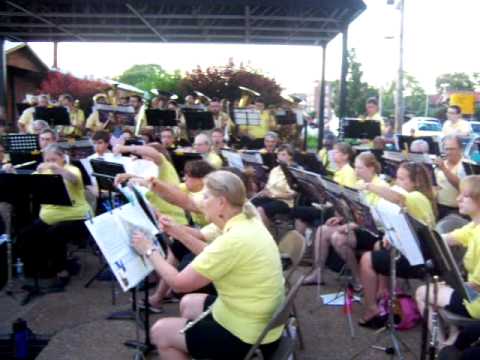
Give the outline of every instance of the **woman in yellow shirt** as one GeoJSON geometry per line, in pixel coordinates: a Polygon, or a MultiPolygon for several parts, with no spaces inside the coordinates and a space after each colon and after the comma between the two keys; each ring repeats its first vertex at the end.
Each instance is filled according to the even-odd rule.
{"type": "MultiPolygon", "coordinates": [[[[288,214],[293,204],[296,193],[289,187],[287,180],[280,165],[278,165],[270,171],[266,187],[251,201],[257,208],[266,226],[270,226],[270,219],[277,214],[288,214]]],[[[282,145],[278,148],[277,159],[278,161],[289,166],[293,165],[293,148],[289,145],[282,145]]]]}
{"type": "MultiPolygon", "coordinates": [[[[203,294],[190,294],[183,297],[180,306],[181,317],[161,319],[153,327],[151,331],[153,343],[157,346],[161,359],[242,359],[266,325],[284,297],[284,282],[278,249],[272,237],[261,221],[255,218],[252,207],[247,204],[245,187],[237,176],[225,171],[217,171],[208,175],[205,182],[204,211],[208,219],[222,229],[222,234],[204,249],[189,266],[179,273],[175,268],[168,264],[155,248],[150,240],[140,233],[134,235],[132,241],[136,251],[147,257],[157,272],[176,292],[191,292],[213,282],[219,296],[214,297],[203,294]],[[186,326],[187,321],[195,319],[206,309],[212,309],[210,313],[183,334],[179,331],[186,326]]],[[[268,333],[261,347],[267,356],[277,348],[283,327],[279,326],[268,333]]]]}
{"type": "MultiPolygon", "coordinates": [[[[324,285],[322,273],[325,268],[326,261],[328,257],[332,236],[342,224],[344,220],[341,216],[334,216],[326,220],[324,224],[318,228],[316,232],[314,246],[315,250],[314,252],[315,260],[312,266],[312,273],[304,279],[304,285],[324,285]]],[[[333,159],[335,163],[336,171],[332,179],[340,185],[352,188],[356,185],[357,179],[355,172],[350,164],[354,155],[350,145],[343,143],[339,143],[334,145],[333,155],[333,159]]]]}
{"type": "MultiPolygon", "coordinates": [[[[461,295],[446,284],[441,284],[438,291],[438,298],[437,302],[438,306],[443,307],[450,311],[465,317],[480,319],[480,213],[480,176],[476,175],[466,177],[461,181],[460,188],[460,193],[457,199],[461,215],[468,215],[472,221],[461,228],[455,230],[445,236],[447,243],[451,246],[462,246],[466,248],[466,252],[463,259],[465,268],[468,274],[467,279],[466,288],[473,301],[469,302],[462,299],[461,295]]],[[[425,298],[426,286],[420,286],[416,292],[416,297],[417,303],[422,314],[425,307],[425,298]]],[[[445,341],[445,335],[440,326],[440,343],[445,341]]],[[[454,338],[457,332],[450,331],[450,338],[454,338]]],[[[429,301],[434,301],[431,297],[429,301]]]]}
{"type": "MultiPolygon", "coordinates": [[[[422,163],[405,162],[400,165],[397,171],[396,184],[407,191],[403,195],[386,186],[376,185],[371,182],[363,185],[363,189],[378,195],[386,200],[405,208],[409,215],[430,227],[434,228],[436,217],[436,206],[430,174],[422,163]]],[[[360,262],[360,276],[364,291],[364,298],[365,310],[359,325],[366,327],[377,328],[384,326],[386,319],[386,315],[380,315],[376,300],[378,296],[384,294],[387,288],[387,278],[390,274],[390,251],[385,248],[364,253],[360,262]]],[[[415,278],[420,276],[422,266],[411,266],[403,255],[396,262],[397,276],[401,278],[415,278]]]]}
{"type": "Polygon", "coordinates": [[[73,234],[86,233],[84,220],[91,210],[85,198],[84,186],[79,168],[66,164],[64,151],[57,144],[50,144],[43,151],[43,161],[37,168],[37,174],[54,174],[62,176],[69,196],[73,206],[64,206],[41,204],[39,218],[19,235],[18,241],[21,255],[27,275],[38,275],[43,270],[41,266],[50,261],[52,265],[51,270],[57,274],[57,287],[62,287],[66,285],[69,279],[69,275],[66,269],[67,252],[66,243],[73,234]]]}

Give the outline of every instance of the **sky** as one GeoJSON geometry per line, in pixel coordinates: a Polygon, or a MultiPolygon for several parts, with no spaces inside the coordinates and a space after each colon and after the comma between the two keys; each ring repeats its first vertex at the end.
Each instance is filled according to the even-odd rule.
{"type": "MultiPolygon", "coordinates": [[[[193,70],[198,65],[204,68],[211,65],[225,65],[231,56],[237,64],[243,62],[273,78],[288,92],[313,93],[314,82],[320,78],[322,51],[320,47],[260,45],[164,44],[108,43],[60,43],[58,49],[59,68],[79,76],[92,76],[96,78],[117,76],[134,64],[158,64],[168,71],[179,69],[183,71],[193,70]]],[[[418,79],[423,87],[430,93],[434,92],[435,78],[440,74],[452,72],[473,72],[480,71],[477,58],[480,54],[476,41],[477,26],[480,7],[480,0],[405,0],[405,70],[418,79]]],[[[399,44],[398,36],[400,12],[393,5],[387,5],[387,0],[364,0],[368,8],[349,26],[349,48],[355,48],[358,60],[363,64],[364,80],[377,87],[385,85],[396,78],[398,72],[399,44]]],[[[327,47],[326,80],[339,79],[341,63],[341,36],[337,36],[327,47]]],[[[53,64],[53,43],[29,43],[33,49],[48,66],[53,64]]]]}

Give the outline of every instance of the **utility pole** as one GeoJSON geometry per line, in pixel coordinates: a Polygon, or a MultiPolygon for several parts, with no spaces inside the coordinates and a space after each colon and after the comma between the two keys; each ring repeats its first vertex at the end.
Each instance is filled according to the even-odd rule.
{"type": "Polygon", "coordinates": [[[399,0],[398,6],[400,13],[400,23],[399,46],[399,63],[397,83],[395,107],[395,131],[400,134],[404,118],[404,102],[403,93],[404,71],[403,65],[404,51],[404,6],[405,0],[399,0]]]}

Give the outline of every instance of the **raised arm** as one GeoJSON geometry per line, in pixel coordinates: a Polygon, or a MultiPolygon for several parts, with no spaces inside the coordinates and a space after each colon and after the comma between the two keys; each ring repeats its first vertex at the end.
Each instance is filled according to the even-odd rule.
{"type": "Polygon", "coordinates": [[[192,198],[187,194],[181,190],[176,186],[167,183],[159,180],[155,178],[150,178],[150,189],[166,201],[172,204],[180,207],[187,211],[199,213],[200,210],[192,198]]]}
{"type": "Polygon", "coordinates": [[[151,159],[158,167],[162,164],[165,159],[163,155],[152,147],[143,145],[128,145],[130,146],[122,145],[116,145],[112,151],[117,154],[130,153],[140,157],[147,157],[151,159]]]}
{"type": "Polygon", "coordinates": [[[377,185],[371,183],[367,183],[364,188],[366,190],[376,194],[386,200],[396,204],[402,207],[406,206],[406,197],[403,195],[385,186],[377,185]]]}

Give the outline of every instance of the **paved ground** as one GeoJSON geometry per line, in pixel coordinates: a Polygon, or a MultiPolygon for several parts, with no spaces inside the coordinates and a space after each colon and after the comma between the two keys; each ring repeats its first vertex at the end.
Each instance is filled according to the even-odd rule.
{"type": "MultiPolygon", "coordinates": [[[[135,339],[136,332],[133,321],[109,321],[104,318],[112,312],[129,308],[129,296],[123,294],[117,289],[117,305],[112,305],[111,283],[95,281],[89,289],[83,288],[84,282],[98,269],[98,259],[92,255],[82,253],[80,257],[82,265],[82,269],[79,275],[74,277],[66,292],[46,295],[25,306],[20,306],[19,301],[21,294],[16,294],[14,298],[0,292],[0,333],[8,333],[11,322],[20,317],[26,319],[30,327],[35,333],[52,335],[51,341],[37,359],[42,360],[67,360],[134,359],[133,352],[122,345],[125,340],[135,339]]],[[[319,297],[320,293],[336,292],[340,286],[335,274],[327,274],[327,286],[320,288],[314,287],[302,287],[296,303],[300,313],[300,320],[305,340],[305,350],[297,352],[300,360],[327,359],[350,359],[356,354],[363,350],[355,359],[381,359],[390,358],[385,353],[370,349],[370,343],[388,347],[390,343],[385,335],[376,336],[374,332],[360,328],[356,324],[357,315],[360,311],[360,305],[354,305],[354,317],[355,337],[351,339],[346,318],[341,307],[326,306],[321,304],[319,297]]],[[[418,328],[399,334],[400,338],[409,345],[416,355],[406,354],[406,359],[419,358],[420,329],[418,328]]],[[[178,314],[178,304],[167,304],[165,316],[178,314]]],[[[147,358],[154,359],[159,358],[154,354],[147,358]]]]}

